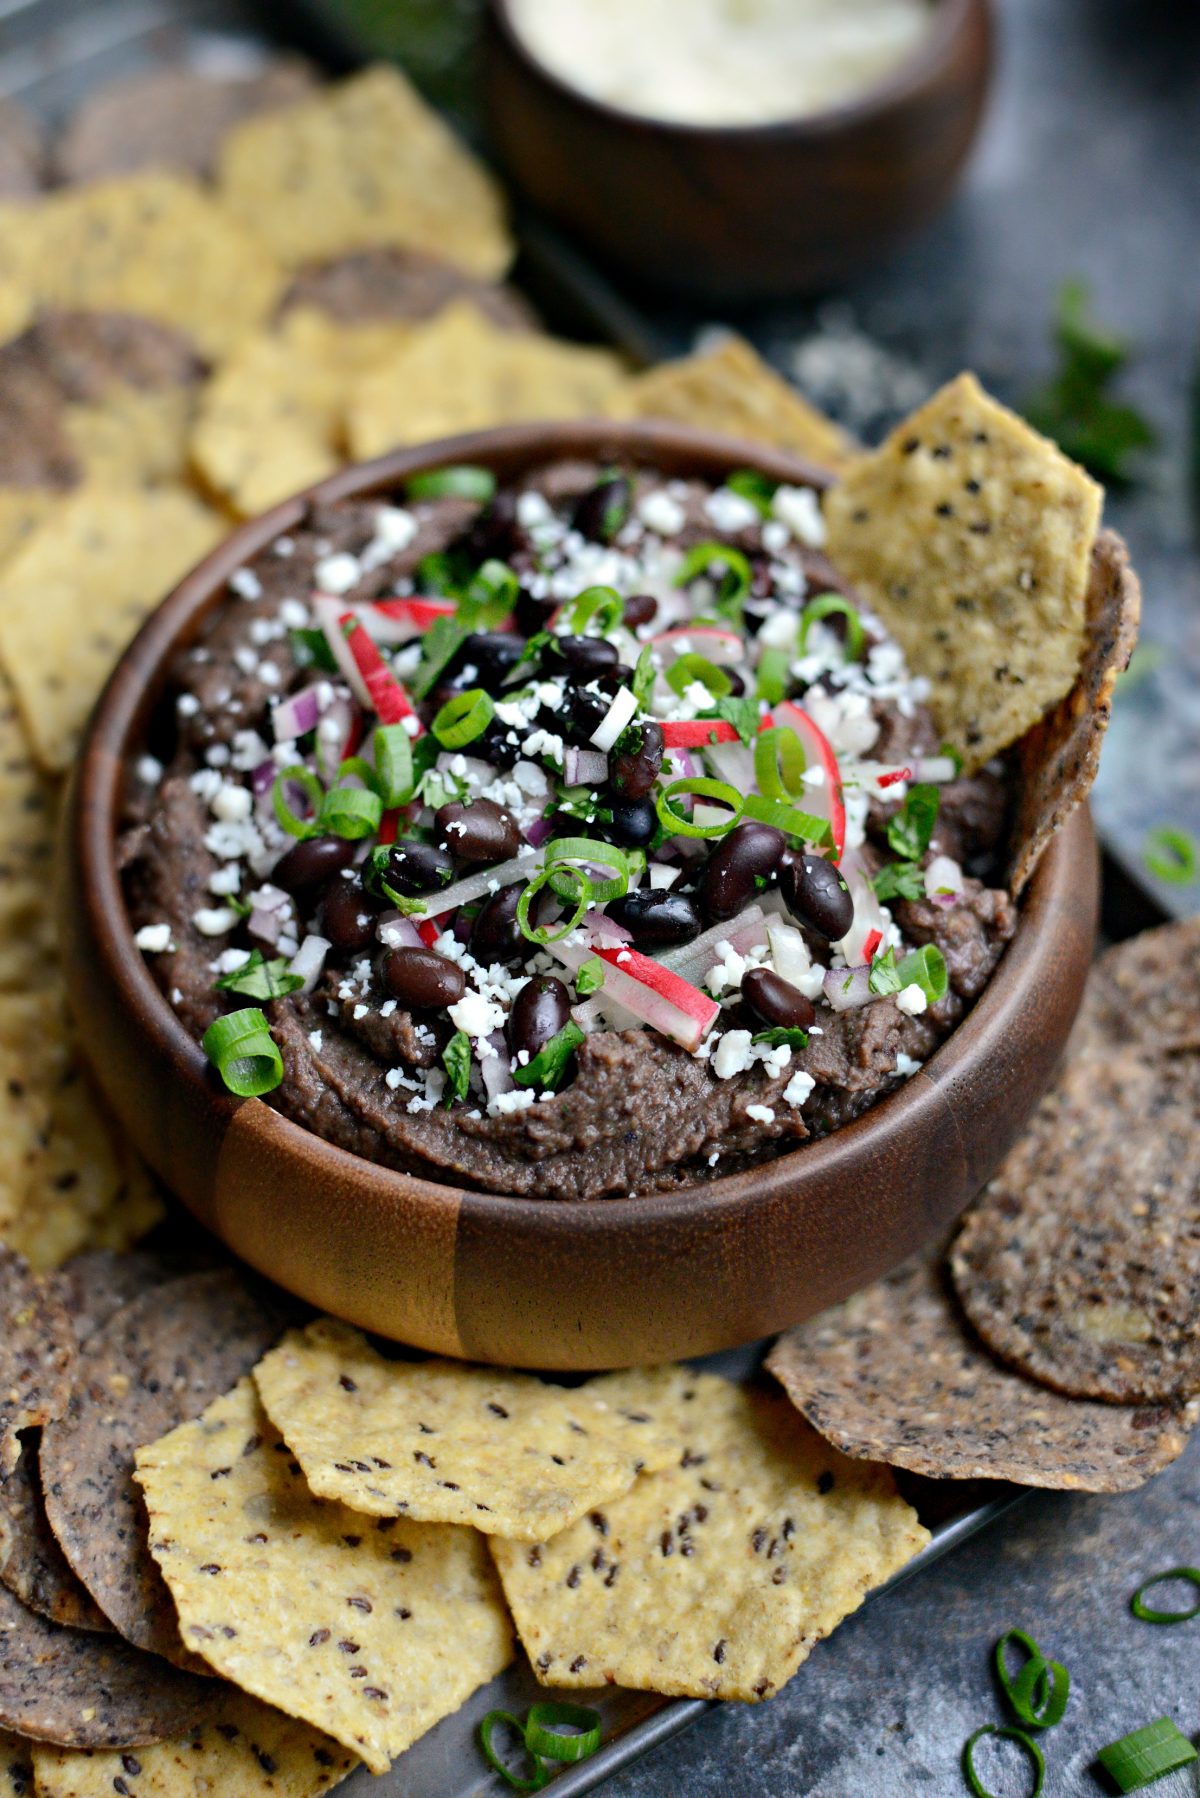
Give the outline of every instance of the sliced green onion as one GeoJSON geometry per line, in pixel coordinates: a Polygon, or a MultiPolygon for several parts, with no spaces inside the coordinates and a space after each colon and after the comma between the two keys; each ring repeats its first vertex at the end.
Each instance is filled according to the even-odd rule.
{"type": "Polygon", "coordinates": [[[1200,860],[1200,850],[1194,837],[1184,830],[1171,827],[1160,827],[1147,832],[1143,857],[1144,865],[1153,877],[1167,884],[1187,885],[1196,879],[1200,860]]]}
{"type": "Polygon", "coordinates": [[[481,687],[455,694],[443,704],[432,721],[431,731],[445,749],[459,749],[474,741],[483,734],[495,715],[495,707],[491,696],[481,687]]]}
{"type": "Polygon", "coordinates": [[[228,1090],[240,1097],[254,1097],[276,1089],[283,1079],[283,1061],[279,1050],[270,1034],[267,1020],[261,1009],[250,1007],[217,1018],[203,1036],[201,1045],[210,1062],[214,1065],[228,1090]]]}
{"type": "Polygon", "coordinates": [[[581,964],[575,975],[575,986],[577,994],[582,998],[590,995],[603,987],[605,978],[605,963],[598,957],[593,957],[581,964]]]}
{"type": "Polygon", "coordinates": [[[1197,1750],[1170,1718],[1162,1717],[1106,1746],[1098,1752],[1097,1759],[1123,1794],[1137,1790],[1165,1775],[1196,1760],[1197,1750]]]}
{"type": "Polygon", "coordinates": [[[493,558],[485,561],[472,578],[460,603],[457,621],[467,632],[493,629],[511,615],[519,596],[520,586],[516,573],[502,561],[493,558]]]}
{"type": "Polygon", "coordinates": [[[865,632],[858,612],[842,595],[830,592],[816,597],[805,605],[801,614],[798,635],[798,652],[802,657],[806,651],[809,633],[814,624],[834,615],[844,616],[847,622],[846,651],[849,660],[858,661],[865,644],[865,632]]]}
{"type": "Polygon", "coordinates": [[[620,623],[623,616],[624,604],[618,593],[611,587],[597,586],[585,590],[572,603],[565,615],[569,635],[585,635],[590,625],[595,627],[595,634],[605,636],[620,623]]]}
{"type": "Polygon", "coordinates": [[[682,696],[690,684],[695,681],[699,681],[716,700],[726,697],[733,692],[733,685],[728,673],[701,655],[689,652],[679,656],[667,671],[666,681],[676,693],[682,696]]]}
{"type": "MultiPolygon", "coordinates": [[[[542,945],[561,940],[573,931],[585,915],[592,898],[591,882],[583,872],[569,863],[560,863],[537,872],[522,892],[517,904],[516,917],[519,928],[527,940],[542,945]],[[530,907],[533,901],[556,873],[576,883],[579,895],[575,910],[566,923],[555,929],[548,925],[534,927],[529,920],[530,907]]],[[[559,888],[555,887],[556,896],[564,897],[559,888]]]]}
{"type": "Polygon", "coordinates": [[[974,1766],[974,1751],[976,1743],[984,1736],[993,1736],[1014,1741],[1031,1761],[1034,1771],[1034,1782],[1026,1798],[1038,1798],[1043,1791],[1045,1776],[1045,1763],[1039,1745],[1017,1727],[987,1724],[976,1730],[964,1745],[962,1761],[963,1772],[974,1798],[997,1798],[983,1783],[974,1766]]]}
{"type": "Polygon", "coordinates": [[[338,666],[323,630],[305,627],[291,630],[289,636],[294,658],[299,667],[313,667],[325,672],[338,673],[338,666]]]}
{"type": "Polygon", "coordinates": [[[725,486],[754,505],[764,519],[770,516],[778,484],[755,469],[740,469],[732,472],[725,481],[725,486]]]}
{"type": "Polygon", "coordinates": [[[450,1039],[442,1053],[442,1061],[447,1077],[445,1103],[448,1108],[456,1099],[465,1100],[468,1092],[472,1058],[471,1038],[459,1029],[450,1039]]]}
{"type": "Polygon", "coordinates": [[[723,836],[733,829],[742,815],[746,802],[735,786],[725,781],[704,777],[686,776],[657,791],[655,802],[658,818],[668,835],[679,835],[692,838],[714,838],[723,836]],[[701,825],[675,811],[670,801],[684,793],[714,800],[730,808],[728,818],[701,825]]]}
{"type": "Polygon", "coordinates": [[[657,673],[650,645],[646,644],[641,650],[634,671],[631,687],[638,704],[639,710],[646,711],[657,673]]]}
{"type": "Polygon", "coordinates": [[[1062,1720],[1069,1696],[1070,1676],[1061,1663],[1047,1659],[1031,1636],[1018,1629],[1010,1629],[997,1641],[994,1651],[994,1662],[997,1676],[1012,1709],[1022,1725],[1039,1729],[1052,1727],[1062,1720]],[[1026,1658],[1015,1674],[1010,1673],[1006,1659],[1007,1647],[1013,1643],[1025,1650],[1026,1658]]]}
{"type": "Polygon", "coordinates": [[[485,503],[491,499],[496,490],[496,478],[489,469],[473,465],[455,465],[412,476],[406,484],[407,497],[412,500],[428,500],[446,497],[458,497],[485,503]]]}
{"type": "Polygon", "coordinates": [[[535,1792],[544,1788],[550,1777],[550,1770],[527,1748],[524,1728],[518,1718],[502,1710],[493,1710],[486,1715],[479,1727],[479,1738],[482,1750],[489,1764],[511,1788],[519,1792],[535,1792]],[[493,1732],[499,1724],[510,1727],[518,1737],[533,1761],[535,1772],[532,1778],[523,1778],[511,1770],[500,1758],[492,1743],[493,1732]]]}
{"type": "Polygon", "coordinates": [[[514,1083],[520,1088],[536,1088],[543,1091],[557,1091],[564,1078],[569,1064],[577,1048],[585,1039],[585,1034],[574,1021],[570,1020],[524,1065],[513,1065],[512,1072],[514,1083]]]}
{"type": "Polygon", "coordinates": [[[696,545],[687,553],[673,583],[678,587],[687,586],[701,575],[708,574],[715,565],[723,569],[718,586],[718,607],[727,615],[740,618],[741,607],[751,588],[753,576],[749,561],[742,552],[726,544],[710,541],[696,545]]]}
{"type": "Polygon", "coordinates": [[[790,655],[786,649],[769,645],[761,651],[756,674],[756,696],[771,706],[776,705],[786,697],[790,681],[790,655]]]}
{"type": "Polygon", "coordinates": [[[599,1713],[594,1710],[563,1702],[542,1702],[530,1707],[525,1732],[526,1746],[532,1754],[561,1762],[574,1763],[589,1757],[599,1749],[602,1733],[602,1721],[599,1713]]]}
{"type": "Polygon", "coordinates": [[[832,835],[828,820],[806,812],[782,802],[756,794],[746,795],[744,806],[746,816],[771,825],[788,835],[819,846],[832,843],[832,835]]]}
{"type": "Polygon", "coordinates": [[[422,639],[421,662],[408,684],[415,697],[424,698],[430,693],[465,641],[471,629],[458,619],[443,616],[436,619],[422,639]]]}
{"type": "Polygon", "coordinates": [[[623,850],[605,842],[584,837],[553,839],[544,846],[544,861],[552,891],[563,900],[572,899],[571,882],[576,873],[575,862],[613,870],[609,879],[598,879],[588,874],[591,903],[600,904],[623,896],[628,892],[639,852],[623,850]]]}
{"type": "Polygon", "coordinates": [[[772,727],[757,736],[754,746],[755,782],[764,797],[777,800],[797,799],[804,795],[803,775],[807,765],[805,752],[798,734],[789,727],[772,727]]]}
{"type": "Polygon", "coordinates": [[[302,838],[315,834],[318,828],[318,819],[324,799],[324,789],[315,774],[305,766],[297,764],[283,769],[276,777],[272,794],[272,803],[275,817],[281,828],[290,836],[302,838]],[[301,787],[310,803],[312,816],[304,818],[294,811],[287,796],[287,787],[292,784],[301,787]]]}
{"type": "Polygon", "coordinates": [[[242,966],[215,981],[216,989],[247,997],[268,1001],[286,996],[304,986],[304,976],[289,972],[287,960],[280,958],[267,961],[256,948],[242,966]]]}
{"type": "Polygon", "coordinates": [[[373,738],[375,773],[374,785],[386,809],[392,809],[410,801],[414,795],[415,779],[411,739],[403,723],[377,727],[373,738]]]}
{"type": "Polygon", "coordinates": [[[414,584],[418,593],[429,596],[455,597],[462,591],[470,577],[471,570],[461,551],[451,552],[429,552],[419,560],[414,571],[414,584]]]}
{"type": "Polygon", "coordinates": [[[335,835],[345,840],[357,841],[377,833],[382,817],[383,803],[378,794],[368,789],[338,786],[325,793],[318,820],[318,827],[321,833],[335,835]]]}
{"type": "Polygon", "coordinates": [[[1159,1584],[1174,1580],[1185,1580],[1200,1589],[1200,1569],[1184,1566],[1180,1566],[1155,1575],[1143,1583],[1133,1595],[1130,1601],[1130,1608],[1134,1616],[1143,1621],[1158,1625],[1171,1624],[1188,1621],[1200,1615],[1200,1595],[1189,1609],[1182,1610],[1160,1610],[1149,1607],[1144,1600],[1144,1594],[1159,1584]]]}

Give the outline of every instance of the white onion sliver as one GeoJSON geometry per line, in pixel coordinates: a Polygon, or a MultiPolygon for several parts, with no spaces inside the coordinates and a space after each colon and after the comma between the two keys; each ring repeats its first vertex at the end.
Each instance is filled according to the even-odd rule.
{"type": "Polygon", "coordinates": [[[667,890],[674,886],[682,874],[682,869],[655,862],[648,865],[649,884],[651,890],[667,890]]]}
{"type": "Polygon", "coordinates": [[[569,746],[564,749],[563,766],[563,779],[567,786],[598,786],[608,779],[608,756],[600,749],[587,750],[569,746]]]}
{"type": "Polygon", "coordinates": [[[767,942],[766,919],[759,904],[752,904],[733,920],[714,926],[689,943],[669,950],[656,958],[672,971],[693,982],[698,981],[717,961],[717,945],[725,941],[740,954],[767,942]]]}
{"type": "Polygon", "coordinates": [[[632,933],[615,919],[609,917],[602,912],[594,912],[587,917],[586,923],[593,937],[601,937],[610,943],[625,944],[632,942],[632,933]]]}
{"type": "Polygon", "coordinates": [[[507,1042],[502,1030],[486,1038],[487,1045],[495,1052],[479,1056],[479,1065],[483,1083],[490,1102],[515,1088],[507,1042]]]}
{"type": "Polygon", "coordinates": [[[629,687],[620,687],[614,697],[604,718],[591,735],[589,740],[597,749],[607,754],[614,746],[624,730],[636,715],[638,707],[636,697],[629,687]]]}
{"type": "Polygon", "coordinates": [[[541,859],[539,853],[532,848],[508,861],[472,873],[440,892],[429,896],[431,905],[435,901],[437,914],[452,912],[462,905],[490,894],[494,890],[529,879],[539,867],[541,859]]]}
{"type": "Polygon", "coordinates": [[[912,764],[915,780],[925,783],[942,784],[955,780],[958,775],[958,767],[954,758],[947,756],[917,757],[912,764]]]}
{"type": "Polygon", "coordinates": [[[303,992],[307,994],[314,990],[322,974],[326,957],[331,947],[330,941],[316,934],[308,934],[303,940],[297,952],[289,964],[289,972],[300,976],[304,980],[303,992]]]}
{"type": "Polygon", "coordinates": [[[256,906],[249,915],[246,928],[251,936],[271,947],[275,946],[282,932],[283,924],[279,911],[264,909],[256,906]]]}
{"type": "Polygon", "coordinates": [[[875,996],[869,988],[870,968],[866,966],[851,968],[829,969],[824,976],[823,985],[825,996],[832,1008],[839,1012],[862,1007],[871,1002],[875,996]]]}
{"type": "Polygon", "coordinates": [[[946,855],[938,855],[932,859],[924,873],[924,887],[927,898],[938,903],[953,903],[963,891],[963,871],[958,862],[946,855]]]}
{"type": "Polygon", "coordinates": [[[792,926],[781,921],[768,922],[767,932],[774,969],[781,978],[800,988],[812,971],[811,954],[802,933],[792,926]]]}

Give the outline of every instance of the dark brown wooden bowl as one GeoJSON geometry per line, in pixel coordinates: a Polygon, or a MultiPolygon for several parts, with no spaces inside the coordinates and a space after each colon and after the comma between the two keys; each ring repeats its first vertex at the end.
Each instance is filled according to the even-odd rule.
{"type": "Polygon", "coordinates": [[[828,287],[888,255],[934,214],[951,192],[979,125],[993,61],[989,0],[937,0],[937,17],[919,50],[880,83],[835,109],[788,123],[757,127],[697,127],[648,119],[592,99],[565,83],[531,55],[513,29],[505,0],[490,0],[484,33],[483,88],[491,141],[509,176],[534,205],[577,237],[586,247],[640,282],[726,303],[791,296],[828,287]]]}
{"type": "MultiPolygon", "coordinates": [[[[158,608],[124,656],[97,706],[72,782],[65,837],[64,955],[69,992],[84,1044],[114,1110],[152,1167],[202,1221],[249,1263],[308,1300],[365,1327],[429,1350],[510,1365],[585,1370],[711,1352],[794,1324],[884,1273],[946,1226],[991,1174],[1045,1088],[1077,1009],[1093,945],[1098,895],[1096,847],[1087,810],[1079,810],[1051,845],[1025,895],[1019,932],[975,1009],[917,1075],[854,1124],[753,1170],[669,1195],[566,1204],[483,1194],[395,1173],[330,1145],[261,1102],[228,1096],[163,997],[135,946],[113,855],[126,770],[162,691],[168,663],[221,599],[228,575],[304,515],[300,497],[239,528],[158,608]]],[[[731,467],[754,465],[774,479],[828,485],[828,477],[789,456],[670,426],[574,424],[508,427],[393,454],[330,478],[313,492],[323,499],[388,493],[419,469],[464,461],[489,464],[502,480],[560,455],[645,463],[670,474],[721,478],[731,467]]]]}

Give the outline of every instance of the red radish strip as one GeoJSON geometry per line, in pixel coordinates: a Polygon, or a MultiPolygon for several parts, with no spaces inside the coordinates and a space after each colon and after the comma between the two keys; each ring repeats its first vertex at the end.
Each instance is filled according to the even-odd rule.
{"type": "Polygon", "coordinates": [[[900,782],[912,780],[912,769],[908,766],[877,775],[875,784],[882,790],[900,782]]]}
{"type": "Polygon", "coordinates": [[[340,672],[349,685],[352,693],[361,705],[370,706],[371,702],[366,686],[339,622],[342,616],[349,615],[343,601],[328,595],[317,593],[312,598],[313,611],[340,672]]]}
{"type": "Polygon", "coordinates": [[[600,938],[611,944],[623,945],[632,942],[632,933],[615,919],[601,912],[594,912],[585,921],[593,938],[600,938]]]}
{"type": "Polygon", "coordinates": [[[365,613],[377,613],[384,617],[412,624],[415,633],[425,632],[439,617],[453,617],[458,609],[455,601],[420,596],[389,599],[376,601],[361,610],[365,613]]]}
{"type": "Polygon", "coordinates": [[[873,960],[882,940],[882,932],[878,929],[871,929],[863,945],[863,954],[865,962],[869,964],[873,960]]]}
{"type": "Polygon", "coordinates": [[[847,848],[841,862],[841,871],[850,890],[854,906],[854,915],[850,929],[837,946],[849,966],[857,966],[868,961],[866,946],[873,935],[885,936],[888,924],[888,918],[861,863],[861,850],[852,846],[847,848]]]}
{"type": "Polygon", "coordinates": [[[662,721],[660,726],[665,747],[686,749],[703,748],[711,744],[730,743],[739,741],[737,729],[725,720],[697,720],[662,721]]]}
{"type": "Polygon", "coordinates": [[[378,832],[378,842],[386,846],[393,844],[396,840],[399,828],[399,824],[404,815],[403,808],[394,808],[383,813],[378,832]]]}
{"type": "Polygon", "coordinates": [[[841,775],[837,760],[830,743],[808,714],[792,702],[784,701],[774,707],[773,722],[793,729],[801,740],[809,766],[820,765],[826,777],[820,786],[806,786],[803,805],[806,811],[828,819],[834,844],[834,861],[840,861],[845,848],[846,818],[841,775]]]}
{"type": "Polygon", "coordinates": [[[442,929],[438,920],[430,918],[418,921],[416,926],[417,932],[423,944],[430,948],[434,947],[438,938],[442,933],[442,929]]]}
{"type": "Polygon", "coordinates": [[[614,1000],[642,1021],[690,1051],[695,1050],[721,1010],[714,1001],[664,965],[628,947],[610,948],[565,941],[546,945],[551,954],[574,971],[594,954],[607,963],[603,998],[614,1000]]]}
{"type": "Polygon", "coordinates": [[[746,651],[743,641],[735,632],[714,626],[704,625],[678,627],[664,631],[650,639],[653,648],[670,651],[674,655],[692,652],[701,655],[717,666],[736,666],[744,659],[746,651]]]}
{"type": "Polygon", "coordinates": [[[384,661],[370,635],[355,613],[346,610],[339,615],[338,622],[367,696],[367,702],[385,725],[414,723],[415,727],[410,733],[416,738],[424,732],[408,694],[384,661]]]}

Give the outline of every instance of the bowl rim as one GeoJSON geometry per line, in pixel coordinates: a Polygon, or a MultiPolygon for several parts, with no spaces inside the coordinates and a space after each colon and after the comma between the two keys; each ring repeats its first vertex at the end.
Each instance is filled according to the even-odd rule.
{"type": "Polygon", "coordinates": [[[977,22],[992,36],[991,0],[932,0],[936,16],[919,44],[892,69],[850,97],[815,112],[757,124],[707,125],[643,114],[590,95],[561,76],[534,52],[512,22],[510,0],[486,0],[486,13],[512,56],[556,94],[610,127],[640,132],[663,141],[719,144],[727,149],[823,141],[878,119],[890,108],[910,101],[941,68],[961,35],[977,22]]]}
{"type": "Polygon", "coordinates": [[[127,1014],[137,1018],[147,1056],[162,1056],[210,1114],[228,1124],[245,1105],[272,1111],[274,1132],[333,1181],[357,1167],[392,1193],[437,1207],[462,1198],[485,1201],[498,1226],[518,1218],[553,1233],[588,1234],[624,1221],[651,1229],[681,1216],[714,1217],[743,1210],[749,1193],[764,1207],[805,1180],[850,1168],[866,1137],[881,1138],[928,1102],[931,1093],[964,1074],[1020,998],[1042,916],[1050,918],[1075,879],[1079,849],[1093,840],[1086,805],[1068,820],[1048,846],[1019,905],[1020,925],[979,999],[912,1078],[829,1135],[710,1181],[661,1192],[576,1202],[498,1193],[399,1171],[342,1148],[255,1098],[239,1100],[219,1087],[203,1050],[178,1019],[135,942],[115,851],[127,769],[165,682],[168,661],[220,603],[230,574],[301,521],[311,504],[387,494],[412,474],[472,460],[532,468],[562,457],[619,458],[653,468],[663,456],[694,465],[697,475],[752,465],[772,478],[825,489],[834,482],[829,473],[787,452],[714,433],[658,423],[585,420],[504,426],[393,451],[368,463],[351,465],[234,529],[150,614],[114,669],[91,716],[75,766],[73,802],[67,810],[94,941],[127,1014]]]}

